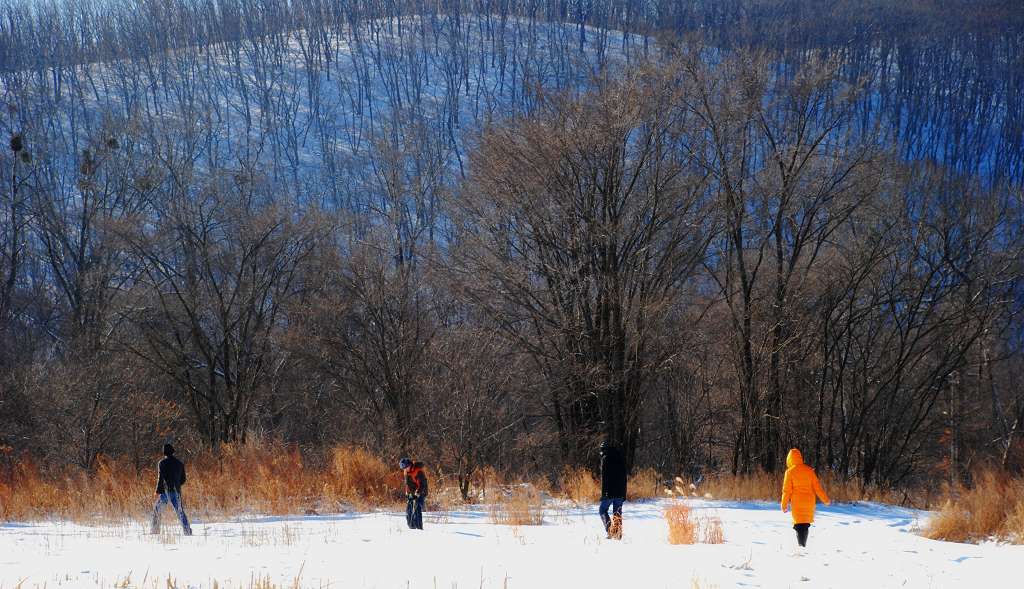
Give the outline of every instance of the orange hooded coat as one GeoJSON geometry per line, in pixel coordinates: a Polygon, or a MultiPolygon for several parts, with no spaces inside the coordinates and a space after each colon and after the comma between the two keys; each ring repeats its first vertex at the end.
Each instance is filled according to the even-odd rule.
{"type": "Polygon", "coordinates": [[[816,502],[815,495],[826,504],[830,504],[830,500],[821,486],[813,469],[804,463],[800,451],[794,448],[789,451],[787,458],[787,470],[784,478],[781,503],[782,510],[785,511],[792,504],[792,519],[794,524],[813,523],[816,502]]]}

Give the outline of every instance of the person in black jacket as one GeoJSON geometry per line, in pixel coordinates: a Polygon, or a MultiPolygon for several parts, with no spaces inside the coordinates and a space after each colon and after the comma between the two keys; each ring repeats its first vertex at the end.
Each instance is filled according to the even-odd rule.
{"type": "Polygon", "coordinates": [[[599,513],[609,539],[622,539],[622,506],[626,496],[627,476],[624,459],[620,449],[606,441],[600,444],[601,468],[601,480],[602,492],[599,513]],[[612,518],[608,514],[610,506],[612,510],[612,518]]]}
{"type": "Polygon", "coordinates": [[[423,529],[422,512],[428,492],[428,485],[423,463],[406,458],[401,458],[399,465],[405,476],[405,480],[407,496],[407,524],[410,529],[423,529]]]}
{"type": "Polygon", "coordinates": [[[156,489],[157,499],[154,509],[152,521],[152,533],[157,534],[160,528],[160,513],[164,505],[170,504],[180,519],[185,535],[191,537],[192,531],[188,519],[181,504],[181,488],[186,480],[186,476],[184,464],[174,456],[175,450],[171,444],[165,444],[163,450],[164,458],[158,463],[158,480],[156,489]]]}

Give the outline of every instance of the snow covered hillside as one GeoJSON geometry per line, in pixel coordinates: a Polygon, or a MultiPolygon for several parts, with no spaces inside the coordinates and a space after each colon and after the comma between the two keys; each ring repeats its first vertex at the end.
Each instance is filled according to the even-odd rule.
{"type": "Polygon", "coordinates": [[[1024,546],[954,544],[928,540],[914,533],[928,513],[873,504],[841,505],[820,508],[806,554],[796,555],[793,530],[775,504],[704,501],[692,503],[696,515],[714,515],[722,519],[726,542],[721,545],[668,545],[662,502],[627,504],[624,541],[606,541],[595,509],[551,508],[542,527],[494,526],[484,509],[430,514],[424,532],[405,530],[404,514],[382,513],[284,518],[271,517],[225,522],[194,522],[195,537],[183,538],[167,517],[162,535],[149,536],[141,524],[90,527],[65,523],[0,524],[0,587],[214,587],[290,586],[313,587],[485,587],[631,588],[642,587],[844,587],[875,588],[1006,587],[1014,585],[1015,566],[1024,558],[1024,546]]]}

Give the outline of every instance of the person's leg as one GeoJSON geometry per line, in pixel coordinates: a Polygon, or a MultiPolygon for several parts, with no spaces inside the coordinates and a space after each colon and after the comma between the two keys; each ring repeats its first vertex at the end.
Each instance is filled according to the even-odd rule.
{"type": "Polygon", "coordinates": [[[176,513],[177,514],[182,525],[183,531],[188,536],[192,535],[192,531],[188,519],[181,502],[181,498],[179,493],[168,493],[169,500],[176,513]]]}
{"type": "Polygon", "coordinates": [[[810,524],[804,523],[799,524],[795,524],[793,527],[796,532],[798,543],[800,547],[805,547],[808,537],[810,524]]]}
{"type": "Polygon", "coordinates": [[[607,533],[610,528],[611,522],[608,513],[609,508],[612,503],[612,500],[606,499],[601,499],[599,509],[599,514],[604,526],[607,533]]]}
{"type": "Polygon", "coordinates": [[[151,534],[158,534],[160,530],[160,515],[163,504],[168,500],[165,494],[158,495],[153,509],[153,513],[151,525],[151,534]]]}
{"type": "Polygon", "coordinates": [[[623,499],[619,498],[611,499],[611,506],[612,514],[608,528],[608,537],[611,539],[621,539],[622,535],[622,509],[623,499]]]}
{"type": "Polygon", "coordinates": [[[414,520],[415,498],[410,495],[407,499],[406,519],[408,528],[415,529],[414,520]]]}
{"type": "Polygon", "coordinates": [[[420,496],[416,498],[415,506],[414,519],[415,528],[421,530],[423,529],[423,517],[422,513],[425,501],[425,497],[420,496]]]}

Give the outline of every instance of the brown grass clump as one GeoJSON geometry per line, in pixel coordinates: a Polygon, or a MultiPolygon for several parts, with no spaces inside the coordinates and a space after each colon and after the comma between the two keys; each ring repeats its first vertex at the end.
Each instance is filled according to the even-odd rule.
{"type": "Polygon", "coordinates": [[[697,522],[693,519],[691,510],[683,501],[676,501],[667,506],[664,511],[664,516],[669,528],[668,540],[670,544],[676,545],[683,544],[693,544],[697,542],[698,538],[698,527],[697,522]]]}
{"type": "Polygon", "coordinates": [[[661,494],[663,488],[660,476],[654,469],[648,468],[637,471],[629,480],[627,487],[627,499],[631,501],[658,498],[661,494]]]}
{"type": "Polygon", "coordinates": [[[724,535],[724,530],[722,524],[721,519],[715,516],[705,516],[700,520],[701,538],[702,543],[709,544],[723,544],[725,540],[724,535]]]}
{"type": "Polygon", "coordinates": [[[490,513],[490,518],[493,524],[514,526],[533,525],[541,525],[543,521],[543,499],[540,493],[530,485],[517,485],[498,501],[491,506],[490,513]]]}
{"type": "Polygon", "coordinates": [[[397,470],[390,468],[379,458],[363,448],[348,446],[332,448],[329,474],[332,479],[324,483],[330,488],[331,496],[342,499],[359,506],[378,506],[396,500],[396,493],[400,492],[402,481],[401,475],[397,470]]]}
{"type": "Polygon", "coordinates": [[[720,518],[716,516],[707,516],[695,517],[690,507],[683,501],[679,500],[672,503],[664,509],[664,516],[669,529],[668,540],[670,544],[694,544],[699,542],[707,544],[723,544],[725,540],[723,526],[720,518]]]}
{"type": "Polygon", "coordinates": [[[924,536],[934,539],[959,542],[975,542],[993,538],[1024,544],[1024,480],[1014,479],[1003,473],[993,470],[987,470],[976,474],[974,487],[967,489],[956,489],[950,492],[950,497],[936,515],[931,518],[925,530],[924,536]]]}
{"type": "Polygon", "coordinates": [[[601,498],[601,484],[588,469],[582,468],[571,468],[567,466],[563,470],[559,483],[559,487],[563,495],[578,505],[596,502],[601,498]]]}

